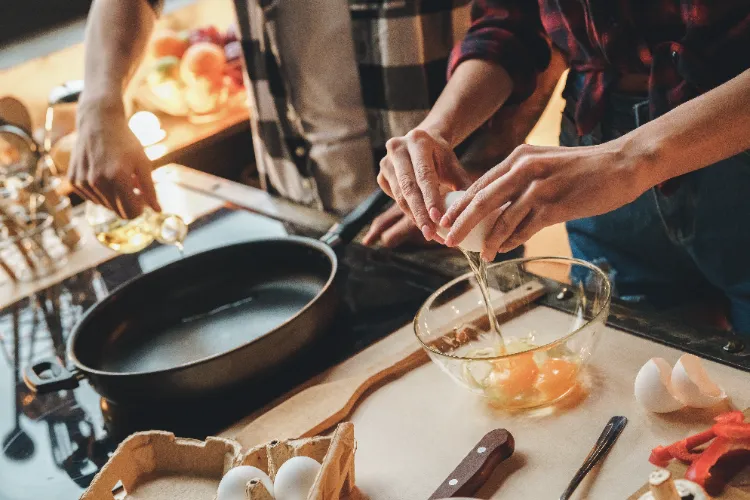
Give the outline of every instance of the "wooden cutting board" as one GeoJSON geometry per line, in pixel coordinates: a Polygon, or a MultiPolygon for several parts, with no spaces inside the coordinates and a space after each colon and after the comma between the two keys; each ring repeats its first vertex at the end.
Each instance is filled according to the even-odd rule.
{"type": "MultiPolygon", "coordinates": [[[[721,495],[713,497],[718,499],[745,500],[750,500],[750,470],[745,469],[741,474],[734,478],[726,488],[721,493],[721,495]]],[[[672,479],[683,479],[687,470],[687,466],[678,461],[672,461],[667,468],[672,472],[672,479]]],[[[647,481],[638,491],[628,498],[628,500],[637,500],[644,494],[649,491],[649,486],[647,481]]],[[[745,416],[750,417],[750,408],[744,410],[745,416]]],[[[669,443],[661,443],[663,445],[669,443]]]]}
{"type": "MultiPolygon", "coordinates": [[[[725,500],[750,500],[750,488],[748,485],[736,486],[729,485],[722,491],[721,495],[712,497],[712,498],[725,500]]],[[[673,479],[678,479],[683,478],[688,467],[679,462],[673,462],[666,468],[671,471],[673,479]]],[[[628,500],[637,500],[644,494],[649,491],[648,482],[635,493],[628,498],[628,500]]]]}

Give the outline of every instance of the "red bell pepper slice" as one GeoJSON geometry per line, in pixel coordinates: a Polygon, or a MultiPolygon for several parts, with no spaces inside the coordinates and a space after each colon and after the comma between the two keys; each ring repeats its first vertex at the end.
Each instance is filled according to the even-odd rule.
{"type": "Polygon", "coordinates": [[[700,457],[691,464],[686,473],[685,478],[705,487],[707,482],[711,477],[711,470],[721,458],[731,452],[741,450],[750,451],[750,438],[746,439],[734,439],[721,436],[717,436],[700,457]]]}
{"type": "Polygon", "coordinates": [[[716,416],[714,420],[718,423],[743,423],[745,420],[745,416],[743,412],[739,411],[733,411],[729,412],[716,416]]]}
{"type": "Polygon", "coordinates": [[[665,467],[671,459],[677,459],[687,463],[691,463],[700,456],[700,453],[692,453],[693,449],[706,443],[715,437],[715,433],[713,428],[707,430],[667,446],[660,446],[652,450],[649,460],[651,463],[659,467],[665,467]]]}
{"type": "Polygon", "coordinates": [[[750,451],[750,423],[745,423],[745,415],[739,411],[732,411],[715,417],[716,423],[709,429],[667,446],[658,446],[652,450],[649,460],[652,464],[661,467],[666,467],[671,459],[678,459],[690,465],[685,477],[704,487],[707,480],[711,477],[710,470],[723,456],[732,451],[743,450],[750,451]],[[700,452],[693,451],[698,447],[712,441],[704,451],[700,452]]]}
{"type": "Polygon", "coordinates": [[[750,439],[750,424],[746,423],[722,423],[716,424],[712,428],[716,435],[732,439],[750,439]]]}

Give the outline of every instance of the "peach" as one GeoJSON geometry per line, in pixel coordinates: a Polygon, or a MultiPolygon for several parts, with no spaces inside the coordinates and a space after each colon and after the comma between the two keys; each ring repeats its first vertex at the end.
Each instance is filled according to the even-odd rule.
{"type": "Polygon", "coordinates": [[[155,58],[161,58],[167,56],[173,56],[179,58],[181,58],[188,48],[189,46],[188,40],[183,36],[171,30],[166,30],[156,33],[153,37],[151,43],[151,52],[155,58]]]}
{"type": "Polygon", "coordinates": [[[199,79],[204,78],[212,81],[221,80],[226,61],[223,49],[215,44],[208,42],[200,42],[189,47],[183,56],[180,68],[180,74],[183,80],[187,83],[193,83],[199,79]]]}

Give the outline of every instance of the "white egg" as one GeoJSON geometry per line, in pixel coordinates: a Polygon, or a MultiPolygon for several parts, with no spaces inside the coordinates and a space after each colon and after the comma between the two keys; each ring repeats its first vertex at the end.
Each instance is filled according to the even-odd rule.
{"type": "Polygon", "coordinates": [[[229,470],[222,478],[218,488],[216,500],[246,500],[246,495],[245,493],[247,484],[254,479],[259,479],[268,491],[273,495],[274,486],[269,476],[264,472],[256,467],[248,466],[238,466],[229,470]]]}
{"type": "MultiPolygon", "coordinates": [[[[492,229],[499,213],[499,209],[492,212],[475,226],[464,239],[457,245],[462,249],[473,252],[481,252],[484,241],[492,229]]],[[[449,192],[445,196],[445,206],[446,210],[462,197],[464,191],[449,192]]],[[[438,225],[437,232],[443,238],[447,237],[450,229],[438,225]]]]}
{"type": "Polygon", "coordinates": [[[638,402],[649,411],[657,413],[667,413],[675,411],[683,407],[683,403],[675,396],[670,379],[671,369],[667,361],[662,358],[652,358],[642,367],[635,378],[634,389],[635,397],[638,402]]]}
{"type": "Polygon", "coordinates": [[[725,392],[711,380],[699,358],[693,355],[685,354],[678,361],[672,371],[672,386],[676,394],[687,406],[695,408],[706,408],[714,406],[726,398],[725,392]]]}
{"type": "Polygon", "coordinates": [[[309,457],[303,456],[297,456],[289,459],[283,463],[276,474],[274,485],[274,494],[276,500],[307,500],[309,492],[321,468],[321,464],[309,457]]]}

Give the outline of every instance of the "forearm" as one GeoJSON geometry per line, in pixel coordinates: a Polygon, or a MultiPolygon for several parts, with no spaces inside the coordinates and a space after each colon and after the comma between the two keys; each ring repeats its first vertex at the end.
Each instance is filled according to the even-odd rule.
{"type": "Polygon", "coordinates": [[[646,189],[672,178],[705,167],[750,148],[750,69],[730,81],[680,106],[651,122],[618,139],[620,148],[631,163],[635,166],[637,178],[646,189]]]}
{"type": "Polygon", "coordinates": [[[84,76],[85,88],[81,101],[84,106],[88,103],[103,101],[115,103],[121,102],[124,89],[139,63],[147,45],[155,20],[155,13],[145,0],[95,0],[88,18],[85,41],[85,63],[84,76]]]}
{"type": "Polygon", "coordinates": [[[473,59],[460,63],[432,109],[419,128],[436,131],[454,147],[459,144],[484,123],[502,106],[512,91],[512,82],[506,71],[498,64],[478,59],[473,59]]]}

